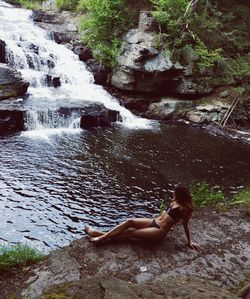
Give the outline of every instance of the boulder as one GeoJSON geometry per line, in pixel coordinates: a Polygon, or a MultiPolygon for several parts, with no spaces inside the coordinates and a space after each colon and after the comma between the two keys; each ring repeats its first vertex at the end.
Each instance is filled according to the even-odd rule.
{"type": "Polygon", "coordinates": [[[16,97],[16,96],[25,94],[27,91],[29,84],[27,81],[23,80],[20,73],[16,71],[10,69],[7,65],[3,64],[0,63],[0,100],[2,100],[11,97],[16,97]]]}
{"type": "Polygon", "coordinates": [[[6,62],[5,53],[6,55],[5,49],[6,45],[5,41],[4,41],[0,39],[0,63],[6,63],[6,62]]]}
{"type": "Polygon", "coordinates": [[[61,86],[61,84],[60,77],[54,77],[50,75],[48,75],[47,74],[46,79],[47,86],[52,87],[56,87],[54,88],[61,86]]]}
{"type": "Polygon", "coordinates": [[[110,68],[103,65],[99,62],[94,59],[89,59],[86,63],[87,69],[91,72],[93,73],[94,79],[95,80],[94,83],[100,85],[106,85],[109,83],[110,79],[110,74],[111,70],[110,68]]]}
{"type": "Polygon", "coordinates": [[[7,110],[3,110],[5,111],[0,110],[0,134],[4,134],[13,132],[20,131],[24,130],[24,113],[23,111],[7,110]]]}
{"type": "Polygon", "coordinates": [[[151,11],[141,11],[139,16],[139,20],[138,29],[146,31],[151,31],[151,32],[156,30],[158,26],[158,25],[153,16],[151,11]]]}
{"type": "Polygon", "coordinates": [[[105,127],[109,126],[113,123],[120,119],[120,115],[118,111],[109,109],[105,107],[101,104],[97,105],[93,105],[85,108],[85,110],[82,114],[80,122],[80,127],[84,129],[95,127],[105,127]]]}
{"type": "Polygon", "coordinates": [[[176,86],[178,80],[178,76],[183,73],[183,68],[179,63],[175,63],[171,60],[170,53],[164,52],[160,52],[154,47],[155,39],[153,34],[139,29],[131,29],[123,38],[123,43],[121,53],[117,60],[118,62],[118,67],[113,73],[111,79],[111,84],[115,87],[121,90],[145,92],[150,93],[166,92],[167,91],[171,93],[176,86]]]}
{"type": "Polygon", "coordinates": [[[76,45],[78,46],[73,46],[72,49],[73,52],[78,55],[80,60],[85,62],[90,59],[93,59],[92,53],[90,49],[82,45],[76,45]]]}
{"type": "Polygon", "coordinates": [[[194,105],[193,101],[183,100],[175,98],[162,98],[160,102],[152,103],[149,106],[147,111],[146,112],[146,116],[150,118],[167,119],[174,118],[175,114],[179,111],[185,109],[189,109],[194,105]]]}
{"type": "Polygon", "coordinates": [[[119,67],[121,68],[117,68],[112,74],[111,81],[111,85],[121,90],[135,90],[134,86],[136,81],[136,79],[132,71],[123,67],[119,67]]]}
{"type": "Polygon", "coordinates": [[[56,17],[58,14],[52,11],[38,10],[33,10],[32,14],[32,18],[34,21],[35,22],[41,22],[53,24],[58,24],[62,22],[56,17]]]}
{"type": "Polygon", "coordinates": [[[74,32],[56,32],[52,31],[51,34],[52,37],[55,42],[59,44],[63,44],[70,43],[71,41],[74,37],[74,32]]]}

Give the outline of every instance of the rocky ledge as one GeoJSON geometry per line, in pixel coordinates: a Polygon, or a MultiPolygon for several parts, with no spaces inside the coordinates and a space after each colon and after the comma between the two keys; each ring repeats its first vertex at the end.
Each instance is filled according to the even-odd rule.
{"type": "Polygon", "coordinates": [[[0,63],[0,100],[2,100],[11,97],[15,97],[19,95],[25,94],[28,88],[29,84],[29,83],[22,79],[21,74],[18,72],[9,68],[5,63],[0,63]]]}
{"type": "Polygon", "coordinates": [[[111,126],[114,122],[122,120],[121,119],[119,111],[106,108],[102,103],[94,103],[88,102],[72,103],[70,104],[66,101],[61,101],[59,106],[49,109],[46,107],[46,103],[35,112],[35,116],[27,101],[24,99],[19,99],[15,100],[9,99],[0,102],[0,134],[4,134],[9,133],[32,129],[35,129],[27,126],[28,123],[31,127],[35,117],[38,122],[43,119],[47,119],[48,123],[44,125],[50,128],[58,127],[57,119],[60,118],[66,127],[71,125],[74,127],[78,127],[78,123],[73,124],[72,121],[80,118],[79,126],[83,129],[87,129],[95,127],[104,127],[111,126]]]}
{"type": "Polygon", "coordinates": [[[188,298],[223,298],[232,299],[237,297],[239,287],[249,284],[250,233],[249,228],[249,215],[244,210],[234,209],[224,212],[219,212],[211,208],[199,210],[195,214],[191,224],[194,240],[200,244],[204,251],[202,254],[187,248],[182,225],[177,225],[161,244],[144,243],[136,241],[131,241],[127,243],[110,242],[96,247],[85,237],[73,242],[68,246],[52,252],[46,259],[41,262],[18,271],[14,270],[3,274],[0,279],[0,288],[4,299],[15,292],[18,298],[28,299],[37,298],[127,298],[177,298],[181,299],[188,298]]]}

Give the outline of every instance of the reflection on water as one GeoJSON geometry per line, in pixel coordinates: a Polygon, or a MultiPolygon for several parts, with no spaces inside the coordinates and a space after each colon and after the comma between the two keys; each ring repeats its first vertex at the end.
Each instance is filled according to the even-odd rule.
{"type": "Polygon", "coordinates": [[[109,228],[127,217],[149,217],[157,213],[161,201],[166,191],[170,190],[172,186],[178,183],[187,184],[204,180],[211,183],[223,186],[227,192],[232,192],[244,186],[250,186],[250,148],[244,145],[217,138],[211,135],[185,127],[172,125],[162,125],[161,129],[154,132],[146,130],[129,130],[118,127],[107,129],[98,129],[89,131],[79,130],[74,134],[64,132],[50,136],[47,140],[22,136],[1,137],[0,144],[1,159],[0,190],[1,226],[0,241],[17,242],[28,242],[46,250],[67,244],[72,240],[83,236],[83,225],[90,225],[105,229],[109,228]]]}

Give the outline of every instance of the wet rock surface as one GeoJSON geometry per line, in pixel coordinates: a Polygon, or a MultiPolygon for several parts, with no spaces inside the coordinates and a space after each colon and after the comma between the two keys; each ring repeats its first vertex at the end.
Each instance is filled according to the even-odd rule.
{"type": "Polygon", "coordinates": [[[6,45],[5,41],[4,41],[0,39],[0,63],[6,63],[6,59],[5,56],[6,52],[5,49],[6,45]]]}
{"type": "MultiPolygon", "coordinates": [[[[250,268],[249,260],[250,254],[250,237],[249,220],[243,211],[234,209],[228,212],[220,213],[213,210],[205,209],[196,213],[191,224],[194,240],[202,246],[204,253],[198,253],[187,248],[182,225],[177,225],[161,244],[154,244],[131,241],[127,243],[112,242],[99,246],[94,246],[86,237],[73,242],[68,246],[51,253],[45,261],[32,268],[33,274],[25,284],[30,287],[23,291],[23,298],[38,298],[49,286],[57,284],[66,284],[66,291],[78,293],[79,283],[74,281],[83,279],[86,285],[89,278],[94,276],[103,277],[98,281],[98,285],[109,284],[113,277],[126,281],[116,284],[124,284],[125,290],[129,282],[142,285],[140,292],[154,289],[155,296],[163,296],[154,298],[165,298],[166,293],[161,293],[166,287],[160,287],[175,277],[182,285],[169,290],[170,294],[176,294],[174,298],[191,298],[186,296],[193,290],[195,299],[199,294],[206,298],[213,298],[210,292],[210,297],[206,293],[209,289],[210,283],[212,289],[219,292],[216,298],[234,298],[233,294],[223,297],[218,297],[223,294],[221,288],[228,288],[237,287],[240,282],[247,280],[247,273],[250,268]],[[179,277],[188,277],[192,284],[198,279],[202,282],[196,287],[188,288],[185,281],[179,277]],[[160,285],[156,283],[160,280],[160,285]]],[[[140,290],[133,286],[135,294],[140,290]]],[[[134,293],[131,298],[136,298],[134,293]]]]}
{"type": "Polygon", "coordinates": [[[27,91],[29,84],[27,81],[23,80],[20,73],[9,68],[6,64],[2,63],[0,63],[0,100],[6,99],[12,97],[16,97],[16,96],[25,94],[27,91]]]}
{"type": "Polygon", "coordinates": [[[111,124],[119,120],[120,120],[120,115],[118,111],[114,110],[108,109],[102,105],[97,105],[99,106],[94,106],[89,109],[85,109],[85,111],[81,113],[80,127],[84,129],[88,128],[97,127],[106,127],[111,126],[111,124]]]}

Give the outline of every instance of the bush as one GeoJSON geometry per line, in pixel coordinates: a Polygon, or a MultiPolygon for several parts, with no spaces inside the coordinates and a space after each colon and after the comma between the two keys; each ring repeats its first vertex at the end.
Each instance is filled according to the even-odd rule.
{"type": "Polygon", "coordinates": [[[20,0],[20,4],[24,7],[28,9],[34,10],[35,9],[39,9],[41,6],[41,4],[43,0],[20,0]]]}
{"type": "Polygon", "coordinates": [[[225,199],[224,195],[222,191],[210,186],[205,182],[201,182],[196,185],[191,187],[191,191],[193,199],[194,204],[199,207],[205,206],[218,203],[221,202],[223,202],[225,199]]]}
{"type": "Polygon", "coordinates": [[[19,244],[11,246],[1,246],[0,249],[0,269],[7,268],[13,266],[26,264],[41,260],[44,256],[36,249],[32,248],[27,245],[19,244]]]}
{"type": "Polygon", "coordinates": [[[209,50],[203,42],[197,37],[196,36],[197,43],[196,41],[195,50],[198,55],[199,55],[200,61],[198,62],[198,66],[200,69],[213,67],[217,62],[223,59],[221,55],[220,54],[222,51],[222,49],[209,50]]]}
{"type": "Polygon", "coordinates": [[[103,64],[113,66],[116,64],[116,58],[119,53],[120,45],[121,47],[121,36],[128,28],[130,20],[128,16],[129,12],[125,0],[85,0],[83,4],[88,14],[82,18],[80,22],[80,28],[83,33],[83,40],[92,51],[95,58],[102,62],[103,64]]]}
{"type": "Polygon", "coordinates": [[[247,189],[243,190],[236,194],[233,198],[232,203],[235,204],[241,204],[245,205],[250,206],[250,189],[247,189]]]}
{"type": "Polygon", "coordinates": [[[239,55],[234,58],[229,58],[225,61],[227,62],[226,67],[225,73],[226,77],[231,78],[235,80],[242,80],[240,81],[248,80],[250,76],[250,53],[246,54],[248,55],[242,56],[239,55]]]}
{"type": "Polygon", "coordinates": [[[56,7],[61,11],[65,10],[70,11],[75,11],[78,5],[78,0],[56,0],[56,7]]]}

